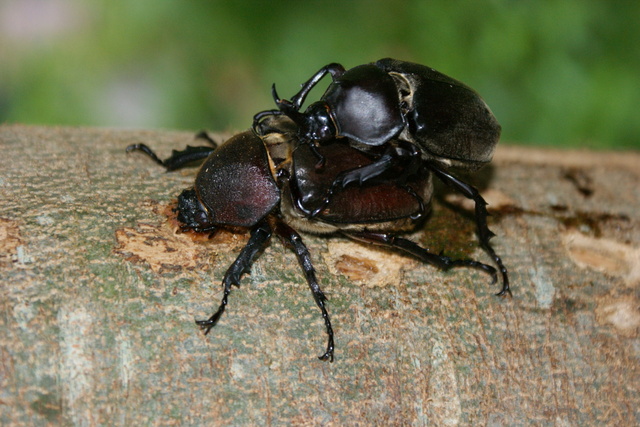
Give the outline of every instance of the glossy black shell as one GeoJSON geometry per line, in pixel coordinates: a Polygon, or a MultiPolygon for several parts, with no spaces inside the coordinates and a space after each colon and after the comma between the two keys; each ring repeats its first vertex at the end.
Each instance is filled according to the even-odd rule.
{"type": "Polygon", "coordinates": [[[490,161],[501,133],[501,128],[493,114],[482,98],[470,87],[429,67],[413,63],[386,58],[375,62],[376,67],[395,77],[398,83],[400,102],[405,102],[407,106],[404,114],[408,129],[408,139],[415,143],[427,154],[441,159],[453,161],[453,165],[471,169],[475,169],[490,161]],[[402,95],[402,86],[408,87],[409,95],[402,95]]]}
{"type": "MultiPolygon", "coordinates": [[[[274,97],[280,109],[277,113],[287,115],[299,125],[301,139],[317,143],[327,143],[337,137],[346,137],[367,146],[380,146],[393,139],[399,139],[410,142],[420,149],[425,158],[437,161],[444,167],[457,167],[474,170],[490,162],[502,129],[493,114],[482,98],[470,87],[429,67],[409,62],[386,58],[376,62],[355,67],[346,71],[340,64],[330,64],[322,68],[303,85],[303,89],[289,101],[279,99],[274,91],[274,97]],[[311,104],[303,114],[297,111],[309,92],[327,72],[332,75],[333,80],[320,100],[311,104]]],[[[265,116],[266,111],[254,116],[254,122],[265,116]]]]}
{"type": "Polygon", "coordinates": [[[337,135],[351,138],[359,142],[369,145],[381,145],[399,133],[404,126],[404,121],[398,100],[398,95],[395,81],[389,74],[373,64],[367,64],[350,69],[332,82],[322,98],[322,102],[326,104],[336,127],[337,135]]]}

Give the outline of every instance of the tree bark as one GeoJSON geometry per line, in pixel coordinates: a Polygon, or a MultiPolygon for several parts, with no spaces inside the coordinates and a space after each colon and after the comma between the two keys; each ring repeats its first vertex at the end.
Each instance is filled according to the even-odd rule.
{"type": "MultiPolygon", "coordinates": [[[[274,239],[229,297],[228,309],[218,325],[205,337],[193,322],[211,315],[222,297],[221,278],[248,238],[248,233],[221,232],[210,238],[178,233],[172,207],[179,192],[193,184],[195,169],[168,174],[144,155],[124,153],[127,144],[145,142],[163,156],[194,142],[190,133],[2,125],[0,129],[0,280],[0,425],[78,424],[83,425],[246,425],[453,424],[637,425],[640,421],[640,342],[640,155],[636,153],[569,151],[500,146],[491,166],[470,178],[489,202],[494,245],[510,272],[513,298],[495,297],[500,288],[481,272],[465,269],[442,272],[402,255],[352,242],[340,237],[303,235],[327,299],[337,343],[334,363],[318,361],[326,342],[324,324],[293,253],[274,239]]],[[[429,223],[408,237],[437,252],[492,262],[478,247],[470,203],[440,185],[429,223]]]]}

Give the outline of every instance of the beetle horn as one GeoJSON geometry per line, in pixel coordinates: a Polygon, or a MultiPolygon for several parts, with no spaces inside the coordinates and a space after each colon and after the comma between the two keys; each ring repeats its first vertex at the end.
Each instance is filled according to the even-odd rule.
{"type": "Polygon", "coordinates": [[[290,118],[300,127],[304,122],[304,115],[298,111],[296,107],[291,101],[284,99],[279,98],[276,90],[275,83],[272,86],[272,95],[274,100],[280,111],[290,118]]]}

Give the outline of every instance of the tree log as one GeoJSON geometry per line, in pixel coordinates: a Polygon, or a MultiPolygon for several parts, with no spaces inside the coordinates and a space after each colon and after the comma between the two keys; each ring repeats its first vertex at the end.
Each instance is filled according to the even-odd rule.
{"type": "MultiPolygon", "coordinates": [[[[206,337],[193,322],[212,314],[222,297],[221,278],[248,237],[248,233],[222,231],[211,238],[179,232],[172,208],[179,192],[193,184],[195,169],[168,173],[142,154],[124,152],[128,144],[144,142],[164,156],[194,141],[190,133],[2,125],[0,169],[0,331],[0,425],[76,424],[81,425],[276,425],[423,424],[442,425],[637,425],[640,421],[640,154],[634,153],[571,151],[499,146],[493,164],[470,178],[489,202],[494,247],[502,257],[511,277],[513,298],[499,298],[485,273],[464,268],[443,272],[407,257],[333,236],[303,235],[327,299],[336,339],[336,360],[332,363],[317,360],[327,342],[323,322],[293,253],[274,238],[237,289],[233,288],[225,315],[206,337]]],[[[439,185],[431,219],[409,237],[437,252],[492,263],[477,245],[471,207],[465,199],[439,185]]]]}

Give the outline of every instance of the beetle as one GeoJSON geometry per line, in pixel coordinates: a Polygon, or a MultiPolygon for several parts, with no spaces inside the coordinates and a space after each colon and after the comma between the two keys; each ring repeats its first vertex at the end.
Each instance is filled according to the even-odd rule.
{"type": "Polygon", "coordinates": [[[362,144],[374,146],[381,145],[396,137],[415,144],[426,157],[437,161],[448,167],[455,166],[474,171],[490,161],[502,129],[490,109],[478,93],[463,83],[424,65],[388,58],[358,66],[347,70],[340,64],[334,63],[324,66],[302,85],[301,90],[290,100],[280,99],[273,84],[272,94],[279,109],[260,112],[254,116],[254,123],[271,114],[283,114],[291,118],[300,128],[300,139],[318,143],[329,141],[336,137],[347,137],[362,144]],[[310,91],[326,74],[330,74],[333,80],[319,101],[310,104],[303,114],[299,111],[310,91]]]}
{"type": "Polygon", "coordinates": [[[338,233],[355,240],[384,246],[405,252],[424,262],[445,270],[455,267],[472,267],[487,272],[496,282],[497,274],[495,267],[470,259],[452,259],[441,254],[435,254],[413,242],[393,234],[414,228],[419,222],[420,213],[428,207],[433,191],[431,174],[424,171],[407,176],[403,183],[382,180],[348,188],[335,197],[313,218],[307,213],[323,202],[323,194],[337,176],[351,169],[368,166],[376,161],[375,153],[367,153],[336,140],[319,147],[320,154],[329,160],[327,167],[322,170],[315,169],[316,157],[309,144],[297,144],[297,127],[287,118],[273,117],[258,129],[237,134],[218,147],[189,147],[182,151],[174,151],[169,158],[162,160],[145,144],[133,144],[126,151],[142,151],[168,170],[179,169],[196,160],[204,160],[192,187],[183,191],[178,198],[177,209],[181,230],[212,233],[221,228],[244,228],[250,231],[249,240],[226,272],[222,281],[224,288],[222,300],[216,312],[207,319],[195,322],[207,334],[217,323],[227,307],[232,284],[238,286],[241,277],[248,269],[275,232],[295,253],[324,320],[328,340],[326,349],[319,359],[333,361],[334,341],[332,326],[326,307],[326,298],[317,280],[309,252],[296,228],[310,233],[330,235],[338,233]]]}
{"type": "Polygon", "coordinates": [[[254,116],[254,129],[267,117],[284,115],[292,119],[299,127],[299,140],[311,144],[311,148],[319,159],[318,169],[327,163],[316,147],[336,138],[352,141],[351,145],[365,151],[384,146],[386,150],[374,163],[339,174],[323,196],[324,203],[308,215],[317,215],[336,193],[353,183],[361,185],[400,165],[402,171],[426,170],[423,166],[447,184],[475,202],[475,214],[480,244],[498,265],[503,279],[503,287],[499,295],[510,294],[507,269],[489,242],[493,235],[486,225],[486,202],[475,188],[451,173],[452,168],[474,171],[490,162],[501,132],[501,127],[488,106],[478,93],[463,83],[424,65],[388,58],[358,66],[347,70],[339,63],[328,64],[315,73],[290,100],[280,99],[273,84],[272,94],[278,109],[262,111],[254,116]],[[332,82],[319,101],[311,103],[303,114],[300,109],[310,91],[327,74],[331,74],[332,82]]]}

